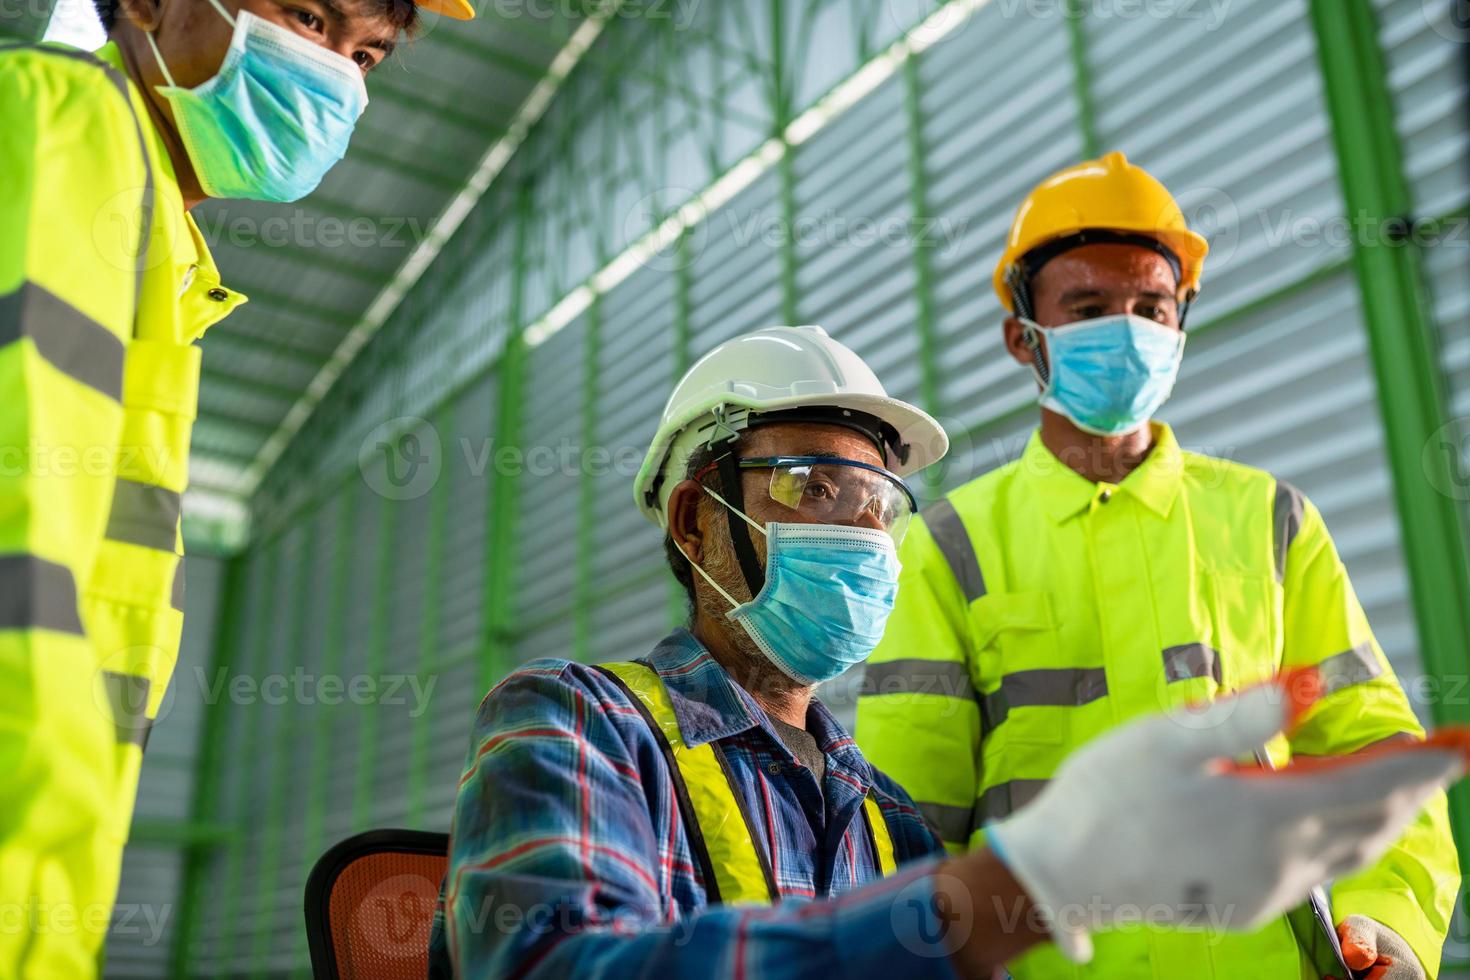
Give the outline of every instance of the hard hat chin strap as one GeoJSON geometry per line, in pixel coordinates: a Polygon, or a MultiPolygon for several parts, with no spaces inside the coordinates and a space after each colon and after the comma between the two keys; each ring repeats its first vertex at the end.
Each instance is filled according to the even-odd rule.
{"type": "Polygon", "coordinates": [[[719,457],[716,466],[721,486],[721,492],[726,503],[725,514],[728,531],[752,600],[763,590],[765,580],[763,566],[756,553],[748,530],[741,516],[745,511],[742,481],[736,453],[732,450],[719,457]]]}

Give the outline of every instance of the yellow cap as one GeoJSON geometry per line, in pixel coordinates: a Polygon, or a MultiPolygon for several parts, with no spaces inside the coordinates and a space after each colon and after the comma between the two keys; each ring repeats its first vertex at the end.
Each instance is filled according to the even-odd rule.
{"type": "Polygon", "coordinates": [[[415,0],[416,4],[420,10],[439,14],[457,20],[473,20],[477,13],[467,0],[415,0]]]}
{"type": "Polygon", "coordinates": [[[1013,266],[1036,247],[1089,230],[1105,230],[1151,237],[1169,248],[1180,261],[1181,294],[1187,298],[1198,290],[1208,242],[1189,228],[1180,207],[1164,185],[1145,170],[1129,163],[1122,152],[1112,152],[1097,160],[1087,161],[1056,173],[1039,184],[1021,203],[1007,237],[1005,249],[994,273],[994,288],[1004,307],[1014,313],[1012,296],[1007,280],[1013,266]]]}

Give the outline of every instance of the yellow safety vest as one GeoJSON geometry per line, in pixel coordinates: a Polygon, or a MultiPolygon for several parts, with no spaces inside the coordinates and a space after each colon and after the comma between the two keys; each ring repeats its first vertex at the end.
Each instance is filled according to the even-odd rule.
{"type": "MultiPolygon", "coordinates": [[[[726,768],[724,756],[714,741],[690,747],[684,741],[664,684],[654,669],[637,661],[602,664],[598,668],[623,689],[659,741],[674,781],[676,798],[696,862],[706,882],[710,904],[777,902],[780,897],[767,853],[758,845],[749,815],[726,768]]],[[[864,813],[884,877],[892,873],[897,865],[892,837],[875,799],[870,793],[864,800],[864,813]]]]}
{"type": "MultiPolygon", "coordinates": [[[[899,595],[882,642],[868,663],[857,714],[856,739],[871,762],[901,783],[957,854],[983,841],[984,825],[1026,804],[1075,748],[1131,717],[1213,697],[1265,679],[1284,666],[1318,664],[1335,693],[1307,715],[1292,739],[1278,738],[1268,748],[1278,766],[1295,754],[1342,755],[1397,733],[1422,731],[1369,626],[1318,510],[1294,488],[1257,469],[1181,450],[1167,425],[1154,424],[1155,446],[1144,462],[1119,484],[1092,483],[1061,463],[1034,434],[1021,458],[954,490],[911,525],[903,545],[899,595]]],[[[1300,951],[1284,918],[1252,933],[1215,934],[1139,928],[1101,933],[1092,964],[1075,967],[1047,944],[1010,966],[1016,978],[1176,978],[1291,977],[1301,970],[1300,951]]],[[[1442,794],[1377,865],[1334,885],[1332,900],[1337,919],[1356,912],[1380,920],[1404,936],[1433,976],[1460,880],[1442,794]]]]}
{"type": "Polygon", "coordinates": [[[0,760],[0,907],[25,912],[0,924],[0,976],[93,976],[115,893],[144,744],[175,666],[182,624],[180,500],[187,481],[189,438],[196,411],[200,354],[193,341],[245,299],[223,286],[201,235],[186,212],[166,150],[113,44],[92,55],[58,46],[0,41],[0,399],[0,760]]]}

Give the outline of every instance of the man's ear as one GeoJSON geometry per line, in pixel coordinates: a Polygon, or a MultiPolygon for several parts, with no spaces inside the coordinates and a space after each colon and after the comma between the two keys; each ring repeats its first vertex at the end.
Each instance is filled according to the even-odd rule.
{"type": "Polygon", "coordinates": [[[140,30],[151,33],[157,29],[163,20],[163,0],[119,0],[119,16],[129,21],[140,30]]]}
{"type": "Polygon", "coordinates": [[[698,505],[703,493],[701,485],[696,480],[685,480],[675,486],[667,502],[668,531],[676,546],[694,563],[701,563],[704,532],[699,523],[698,505]]]}
{"type": "Polygon", "coordinates": [[[1005,319],[1003,327],[1006,349],[1017,362],[1024,365],[1032,365],[1034,358],[1033,351],[1025,339],[1025,328],[1020,319],[1015,316],[1009,316],[1005,319]]]}

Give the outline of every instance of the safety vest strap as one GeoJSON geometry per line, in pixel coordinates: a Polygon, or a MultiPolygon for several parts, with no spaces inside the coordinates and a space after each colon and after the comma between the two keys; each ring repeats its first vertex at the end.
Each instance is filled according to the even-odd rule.
{"type": "MultiPolygon", "coordinates": [[[[753,821],[737,790],[727,759],[715,741],[692,747],[685,744],[665,686],[655,670],[643,661],[631,661],[596,665],[596,669],[622,689],[648,725],[660,747],[672,777],[677,804],[688,835],[695,863],[701,870],[710,904],[777,902],[780,896],[768,854],[758,845],[753,821]],[[731,819],[738,812],[742,820],[731,819]]],[[[883,876],[891,874],[897,865],[892,837],[875,799],[870,795],[864,800],[864,813],[883,876]]]]}
{"type": "Polygon", "coordinates": [[[665,687],[653,668],[635,661],[599,665],[598,669],[621,687],[643,716],[666,759],[674,785],[676,799],[696,863],[702,871],[710,904],[742,902],[772,903],[780,897],[766,855],[758,849],[749,818],[727,776],[724,761],[712,742],[691,748],[684,743],[665,687]],[[730,818],[737,812],[743,817],[739,822],[730,818]]]}
{"type": "Polygon", "coordinates": [[[881,875],[886,877],[894,873],[896,866],[895,850],[891,835],[876,799],[870,793],[864,800],[864,809],[878,859],[881,875]]]}

